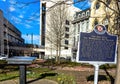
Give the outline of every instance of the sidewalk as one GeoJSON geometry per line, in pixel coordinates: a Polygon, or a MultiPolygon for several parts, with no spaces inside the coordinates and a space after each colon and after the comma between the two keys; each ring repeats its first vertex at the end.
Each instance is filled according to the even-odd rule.
{"type": "MultiPolygon", "coordinates": [[[[26,84],[59,84],[56,82],[51,80],[45,79],[42,79],[29,83],[26,84]]],[[[0,82],[0,84],[19,84],[19,80],[10,80],[6,81],[0,82]]]]}

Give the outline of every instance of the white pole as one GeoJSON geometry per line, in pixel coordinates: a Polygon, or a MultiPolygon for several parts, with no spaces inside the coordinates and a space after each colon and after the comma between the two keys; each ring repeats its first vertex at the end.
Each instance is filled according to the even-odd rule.
{"type": "Polygon", "coordinates": [[[94,84],[98,84],[98,76],[99,68],[99,64],[95,64],[94,67],[95,67],[94,76],[94,84]]]}

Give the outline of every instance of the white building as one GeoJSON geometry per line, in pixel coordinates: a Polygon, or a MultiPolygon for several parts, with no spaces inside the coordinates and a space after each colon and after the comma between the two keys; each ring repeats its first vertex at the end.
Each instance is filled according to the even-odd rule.
{"type": "Polygon", "coordinates": [[[79,11],[81,12],[76,12],[75,17],[75,18],[72,23],[74,24],[75,31],[74,35],[74,39],[73,54],[73,59],[76,59],[77,46],[78,48],[77,44],[79,40],[79,32],[89,32],[93,31],[95,25],[100,24],[105,25],[109,33],[113,33],[111,34],[115,33],[115,34],[119,32],[119,31],[115,29],[116,25],[115,19],[117,15],[115,12],[115,11],[117,12],[116,0],[102,0],[102,2],[101,2],[97,0],[91,0],[91,6],[89,10],[79,11]]]}
{"type": "MultiPolygon", "coordinates": [[[[62,22],[62,26],[61,28],[63,29],[64,35],[62,35],[63,39],[61,41],[61,45],[62,47],[60,48],[61,54],[60,56],[65,58],[70,57],[72,56],[72,52],[73,38],[73,30],[74,30],[71,20],[72,22],[74,18],[73,17],[74,13],[80,9],[76,8],[72,5],[71,5],[70,1],[72,0],[64,1],[66,0],[56,0],[46,1],[46,3],[45,0],[44,1],[44,2],[41,2],[46,6],[46,7],[45,11],[47,12],[43,14],[47,17],[43,18],[45,19],[44,21],[45,23],[46,24],[40,28],[42,29],[42,27],[43,27],[43,31],[45,30],[46,31],[42,34],[41,32],[41,36],[43,36],[44,33],[45,37],[43,40],[45,41],[42,41],[42,38],[41,41],[42,42],[45,42],[43,46],[45,47],[45,57],[49,58],[57,56],[56,55],[56,50],[54,45],[55,45],[54,43],[49,41],[48,39],[48,37],[50,37],[49,39],[52,39],[56,37],[52,36],[49,35],[54,34],[55,31],[48,32],[52,27],[50,25],[52,19],[56,17],[53,17],[55,16],[53,12],[55,7],[59,6],[63,7],[64,5],[64,7],[63,11],[60,11],[61,13],[65,12],[64,13],[61,17],[62,19],[64,16],[64,20],[62,22]],[[53,14],[53,16],[51,16],[52,12],[53,14]]],[[[56,26],[56,25],[57,24],[51,24],[55,26],[56,26]]],[[[41,22],[42,25],[44,24],[44,23],[41,22]]],[[[59,11],[59,9],[58,7],[58,10],[55,11],[59,11]]],[[[59,26],[61,25],[57,25],[58,26],[59,26]]],[[[59,21],[58,19],[57,21],[59,21]]]]}
{"type": "Polygon", "coordinates": [[[72,53],[73,53],[72,57],[72,61],[75,61],[77,53],[78,44],[79,40],[80,32],[89,32],[90,28],[89,30],[89,25],[90,21],[89,23],[90,17],[90,9],[85,9],[87,10],[80,11],[75,13],[74,18],[74,20],[72,22],[74,26],[74,33],[73,37],[74,41],[73,39],[74,44],[73,42],[72,53]]]}

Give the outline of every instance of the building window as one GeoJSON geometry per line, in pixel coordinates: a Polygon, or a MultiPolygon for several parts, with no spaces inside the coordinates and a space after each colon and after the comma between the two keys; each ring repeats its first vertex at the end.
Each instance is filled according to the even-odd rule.
{"type": "Polygon", "coordinates": [[[69,34],[65,34],[65,38],[69,38],[69,34]]]}
{"type": "Polygon", "coordinates": [[[82,13],[82,17],[85,17],[85,13],[82,13]]]}
{"type": "Polygon", "coordinates": [[[67,19],[66,21],[66,25],[70,25],[70,23],[67,19]]]}
{"type": "Polygon", "coordinates": [[[65,44],[68,45],[69,43],[69,41],[67,40],[65,40],[65,44]]]}
{"type": "Polygon", "coordinates": [[[103,23],[106,25],[108,24],[108,20],[109,19],[105,18],[103,23]]]}
{"type": "Polygon", "coordinates": [[[89,21],[87,21],[86,26],[86,32],[88,32],[89,25],[89,21]]]}
{"type": "Polygon", "coordinates": [[[96,9],[99,9],[100,5],[100,3],[98,1],[96,4],[96,9]]]}
{"type": "Polygon", "coordinates": [[[78,14],[78,18],[81,17],[81,14],[78,14]]]}
{"type": "Polygon", "coordinates": [[[80,31],[80,24],[78,24],[78,34],[80,31]]]}
{"type": "Polygon", "coordinates": [[[42,3],[42,10],[45,11],[46,9],[46,3],[42,3]]]}
{"type": "Polygon", "coordinates": [[[3,23],[4,27],[8,27],[6,26],[8,25],[4,24],[3,23]]]}
{"type": "Polygon", "coordinates": [[[79,36],[77,36],[77,41],[79,41],[79,36]]]}
{"type": "Polygon", "coordinates": [[[86,16],[89,16],[90,14],[90,12],[88,10],[86,13],[86,16]]]}
{"type": "Polygon", "coordinates": [[[64,49],[68,49],[68,47],[64,47],[64,49]]]}
{"type": "Polygon", "coordinates": [[[7,38],[7,34],[8,33],[4,32],[4,38],[7,38]]]}
{"type": "Polygon", "coordinates": [[[107,32],[108,30],[108,25],[105,25],[107,32]]]}
{"type": "Polygon", "coordinates": [[[112,0],[106,0],[106,4],[109,5],[110,5],[111,1],[112,0]]]}
{"type": "Polygon", "coordinates": [[[69,32],[69,27],[65,27],[65,31],[68,32],[69,32]]]}
{"type": "Polygon", "coordinates": [[[97,25],[98,23],[97,19],[96,21],[95,19],[94,25],[97,25]]]}

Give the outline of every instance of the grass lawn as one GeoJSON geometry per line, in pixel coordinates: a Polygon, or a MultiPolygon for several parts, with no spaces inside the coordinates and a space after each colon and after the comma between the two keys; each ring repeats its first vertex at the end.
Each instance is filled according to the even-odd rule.
{"type": "MultiPolygon", "coordinates": [[[[46,67],[56,66],[65,67],[65,66],[69,67],[80,66],[86,67],[90,67],[94,68],[93,66],[89,65],[80,64],[72,62],[62,63],[60,65],[56,65],[55,63],[50,64],[52,63],[50,62],[51,63],[47,62],[49,63],[44,63],[44,65],[42,65],[43,67],[30,67],[32,68],[28,67],[30,68],[27,67],[26,74],[27,72],[27,79],[28,83],[31,81],[35,81],[41,79],[48,79],[53,80],[57,82],[59,83],[57,84],[76,84],[77,82],[86,81],[88,80],[86,79],[90,79],[94,77],[90,75],[92,73],[88,72],[72,72],[72,73],[68,71],[65,72],[65,71],[52,70],[52,69],[46,67]]],[[[18,66],[9,66],[4,65],[4,61],[3,64],[1,62],[0,65],[1,63],[0,68],[0,81],[11,80],[18,80],[19,78],[19,70],[18,66]]],[[[99,68],[104,69],[111,69],[116,67],[115,65],[109,66],[111,65],[104,65],[99,68]]],[[[107,81],[108,79],[108,82],[113,80],[115,79],[110,80],[112,79],[109,80],[109,78],[104,81],[107,81]]],[[[86,84],[86,82],[85,82],[81,84],[86,84]]],[[[106,77],[110,76],[108,74],[108,76],[104,76],[106,77]]],[[[101,77],[103,78],[103,74],[101,77]]],[[[110,75],[112,77],[111,73],[110,75]]],[[[112,73],[114,74],[113,71],[112,73]]],[[[92,75],[94,74],[93,72],[92,75]]],[[[37,65],[39,66],[39,64],[37,65]]],[[[114,78],[114,75],[113,76],[114,78]]],[[[93,83],[93,80],[92,81],[93,83]]]]}
{"type": "MultiPolygon", "coordinates": [[[[64,73],[59,73],[54,70],[52,70],[48,68],[27,68],[27,72],[26,70],[27,74],[27,80],[30,80],[28,79],[32,80],[47,79],[53,80],[59,83],[60,84],[76,84],[74,76],[69,75],[64,73]]],[[[2,69],[1,68],[0,75],[0,81],[2,81],[14,79],[19,79],[19,70],[20,69],[16,68],[15,69],[11,71],[11,69],[9,72],[9,70],[6,72],[2,72],[5,70],[2,69]]],[[[5,68],[6,71],[8,69],[5,68]]]]}

